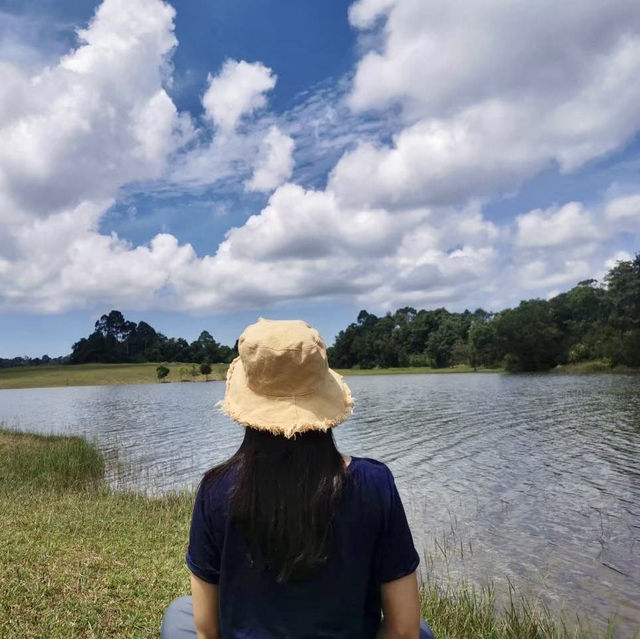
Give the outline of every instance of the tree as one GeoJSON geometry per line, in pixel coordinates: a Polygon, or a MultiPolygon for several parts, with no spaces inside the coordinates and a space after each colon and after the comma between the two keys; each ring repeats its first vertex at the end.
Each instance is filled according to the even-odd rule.
{"type": "Polygon", "coordinates": [[[454,343],[451,349],[450,364],[452,366],[467,364],[470,356],[468,343],[462,339],[457,339],[454,343]]]}
{"type": "MultiPolygon", "coordinates": [[[[454,345],[460,341],[465,341],[466,337],[465,332],[465,326],[460,316],[447,313],[436,330],[431,332],[427,341],[425,351],[430,358],[432,366],[438,368],[450,366],[453,364],[453,353],[454,345]]],[[[460,356],[460,348],[458,347],[456,355],[460,356]]]]}
{"type": "Polygon", "coordinates": [[[210,362],[216,362],[223,361],[220,352],[221,347],[208,331],[202,331],[197,339],[190,346],[193,360],[197,362],[202,362],[206,360],[210,362]]]}
{"type": "Polygon", "coordinates": [[[607,356],[611,358],[614,364],[625,364],[631,366],[640,366],[640,253],[631,261],[620,261],[606,274],[607,298],[611,311],[607,323],[615,332],[608,341],[607,356]]]}
{"type": "Polygon", "coordinates": [[[170,372],[169,368],[163,365],[158,365],[160,366],[156,367],[156,372],[158,380],[162,381],[163,379],[167,377],[170,372]]]}
{"type": "Polygon", "coordinates": [[[503,311],[497,315],[493,321],[499,346],[505,359],[505,366],[508,370],[521,371],[532,371],[547,370],[560,362],[561,340],[562,335],[554,323],[549,303],[543,300],[534,300],[522,301],[517,308],[503,311]]]}
{"type": "Polygon", "coordinates": [[[479,319],[472,323],[468,332],[469,360],[471,365],[474,369],[480,366],[489,368],[497,365],[500,359],[496,334],[495,327],[491,321],[487,319],[479,319]]]}
{"type": "Polygon", "coordinates": [[[121,312],[117,310],[112,310],[108,315],[104,314],[94,324],[95,331],[103,335],[104,337],[111,336],[118,339],[125,331],[126,320],[121,312]]]}
{"type": "Polygon", "coordinates": [[[153,355],[158,355],[157,348],[159,340],[158,333],[146,322],[140,321],[130,335],[128,339],[129,357],[131,361],[154,361],[153,355]]]}
{"type": "Polygon", "coordinates": [[[205,375],[205,378],[207,382],[208,380],[208,375],[211,374],[212,370],[211,364],[206,360],[200,364],[199,369],[201,374],[205,375]]]}

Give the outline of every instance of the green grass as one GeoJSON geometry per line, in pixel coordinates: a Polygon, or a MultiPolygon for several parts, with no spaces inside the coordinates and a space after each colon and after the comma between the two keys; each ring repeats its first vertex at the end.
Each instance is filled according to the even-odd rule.
{"type": "Polygon", "coordinates": [[[505,371],[501,368],[491,369],[480,368],[476,369],[467,365],[459,365],[451,367],[443,368],[419,367],[376,368],[370,369],[335,369],[338,373],[344,376],[350,376],[361,375],[365,376],[372,375],[387,375],[410,374],[438,374],[461,373],[471,373],[475,372],[482,373],[500,373],[505,371]]]}
{"type": "Polygon", "coordinates": [[[602,639],[612,639],[616,636],[613,623],[605,632],[598,632],[588,627],[583,621],[576,619],[569,621],[554,615],[542,604],[535,605],[525,598],[517,594],[514,588],[509,589],[507,604],[497,605],[494,589],[490,588],[475,588],[467,584],[462,584],[455,587],[444,588],[433,585],[423,587],[421,591],[421,603],[422,615],[429,623],[437,639],[602,639]]]}
{"type": "Polygon", "coordinates": [[[14,431],[1,429],[0,434],[0,486],[9,486],[30,489],[65,490],[72,488],[82,488],[98,485],[104,477],[104,463],[102,457],[96,448],[81,437],[64,437],[36,434],[28,435],[14,431]]]}
{"type": "Polygon", "coordinates": [[[155,499],[140,495],[111,493],[99,479],[103,470],[102,459],[94,446],[76,438],[36,436],[0,430],[0,509],[2,520],[0,530],[0,635],[5,639],[26,637],[60,639],[103,637],[157,638],[163,611],[168,602],[188,591],[188,573],[183,562],[193,497],[190,493],[155,499]]]}
{"type": "MultiPolygon", "coordinates": [[[[188,573],[183,561],[193,500],[190,492],[161,498],[112,493],[102,484],[103,463],[95,446],[79,438],[25,434],[0,429],[0,513],[0,627],[3,639],[42,638],[53,639],[158,637],[163,610],[172,599],[188,592],[188,573]]],[[[422,588],[422,612],[433,628],[437,639],[560,639],[614,636],[573,630],[554,619],[546,609],[534,606],[513,594],[506,607],[496,606],[493,591],[465,586],[447,589],[431,584],[422,588]]]]}
{"type": "MultiPolygon", "coordinates": [[[[69,386],[141,384],[158,382],[156,372],[157,363],[140,363],[136,364],[94,364],[17,367],[0,369],[0,389],[69,386]]],[[[188,374],[181,377],[179,373],[180,368],[191,368],[190,364],[171,363],[165,364],[170,370],[165,382],[196,381],[205,381],[205,376],[201,375],[194,377],[188,374]]],[[[212,364],[212,373],[208,376],[209,380],[224,380],[226,375],[228,364],[212,364]]]]}
{"type": "Polygon", "coordinates": [[[640,374],[640,368],[633,368],[621,365],[616,366],[612,366],[610,361],[601,359],[557,366],[551,371],[555,373],[578,374],[598,374],[602,373],[617,374],[640,374]]]}

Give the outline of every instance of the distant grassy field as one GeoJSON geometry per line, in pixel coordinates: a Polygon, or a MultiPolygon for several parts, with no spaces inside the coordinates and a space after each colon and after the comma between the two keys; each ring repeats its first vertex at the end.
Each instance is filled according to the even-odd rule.
{"type": "MultiPolygon", "coordinates": [[[[156,499],[134,494],[111,492],[102,481],[104,465],[97,448],[81,438],[24,434],[0,429],[0,597],[0,633],[2,639],[157,638],[164,609],[172,599],[189,591],[189,574],[184,562],[193,497],[190,492],[156,499]]],[[[616,636],[612,630],[607,634],[566,627],[561,620],[553,618],[545,608],[522,599],[514,592],[506,606],[497,605],[491,590],[476,590],[467,586],[446,589],[426,584],[421,592],[422,612],[438,639],[591,639],[616,636]]]]}
{"type": "MultiPolygon", "coordinates": [[[[156,368],[159,363],[139,363],[135,364],[94,364],[23,367],[0,369],[0,389],[98,385],[115,385],[157,383],[156,368]]],[[[450,368],[436,369],[427,367],[375,369],[338,369],[339,373],[346,376],[357,375],[435,374],[469,372],[474,372],[470,366],[458,366],[450,368]]],[[[166,382],[197,381],[205,381],[205,377],[198,374],[195,378],[188,374],[180,375],[180,369],[191,369],[192,364],[171,363],[166,365],[171,371],[165,379],[166,382]]],[[[228,364],[213,364],[208,380],[225,380],[228,364]]],[[[502,372],[502,369],[478,369],[478,372],[502,372]]]]}
{"type": "MultiPolygon", "coordinates": [[[[140,363],[138,364],[94,364],[24,367],[0,369],[0,389],[69,386],[140,384],[157,383],[156,368],[159,363],[140,363]]],[[[191,369],[191,364],[171,363],[166,365],[170,370],[169,375],[164,379],[168,382],[193,381],[205,381],[205,377],[199,374],[195,378],[188,374],[180,376],[180,368],[191,369]]],[[[224,380],[226,375],[228,364],[212,364],[212,373],[208,376],[209,380],[224,380]]]]}

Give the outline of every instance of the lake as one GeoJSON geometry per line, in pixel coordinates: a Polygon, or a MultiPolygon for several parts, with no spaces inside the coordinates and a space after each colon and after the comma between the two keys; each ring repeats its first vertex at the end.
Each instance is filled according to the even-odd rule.
{"type": "MultiPolygon", "coordinates": [[[[618,637],[627,637],[640,628],[640,376],[596,376],[451,374],[347,377],[357,402],[353,417],[334,431],[343,452],[380,459],[392,467],[422,559],[423,574],[447,583],[466,579],[475,584],[494,583],[498,592],[505,592],[509,581],[526,594],[575,617],[575,613],[603,626],[606,618],[616,614],[618,637]]],[[[26,430],[85,435],[98,443],[108,462],[108,478],[115,489],[133,489],[156,493],[195,486],[204,470],[230,455],[240,443],[243,429],[220,414],[215,405],[224,394],[224,382],[0,390],[0,423],[26,430]]]]}

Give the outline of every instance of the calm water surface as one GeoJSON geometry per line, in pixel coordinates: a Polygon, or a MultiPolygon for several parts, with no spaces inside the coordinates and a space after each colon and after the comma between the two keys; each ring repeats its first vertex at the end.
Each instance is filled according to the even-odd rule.
{"type": "MultiPolygon", "coordinates": [[[[570,376],[465,374],[351,377],[347,380],[357,401],[354,417],[334,431],[340,448],[347,453],[381,459],[391,466],[405,503],[418,549],[423,551],[423,574],[446,582],[467,579],[476,584],[494,583],[500,592],[510,581],[530,596],[604,626],[606,618],[616,614],[618,637],[629,637],[640,628],[640,376],[570,376]]],[[[109,478],[114,488],[139,489],[154,493],[194,486],[204,470],[230,455],[239,445],[243,430],[218,412],[214,404],[224,395],[223,382],[204,384],[169,384],[10,390],[0,390],[0,422],[27,430],[84,434],[98,443],[109,462],[109,478]]]]}

